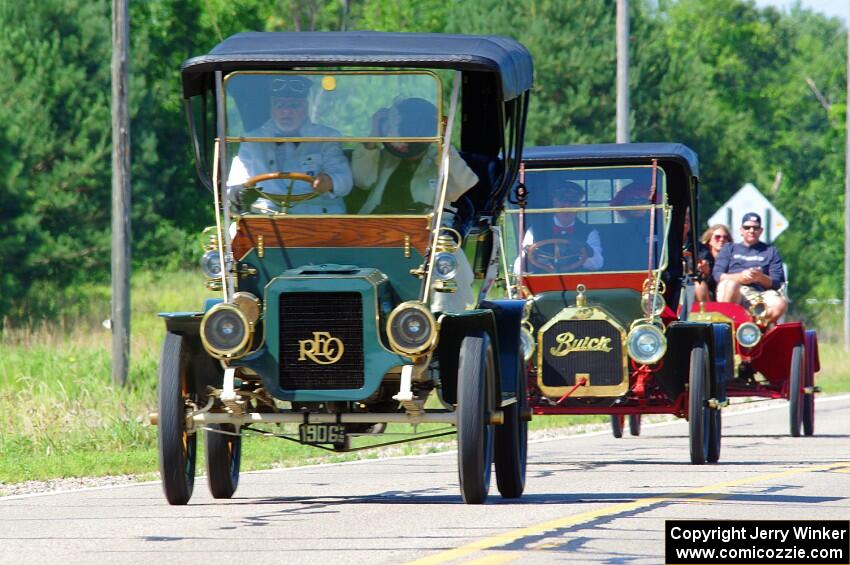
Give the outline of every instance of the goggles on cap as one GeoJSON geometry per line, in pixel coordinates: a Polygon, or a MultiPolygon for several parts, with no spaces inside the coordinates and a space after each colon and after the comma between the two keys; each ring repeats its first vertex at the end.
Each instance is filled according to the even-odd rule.
{"type": "Polygon", "coordinates": [[[271,91],[273,95],[284,96],[288,94],[303,95],[309,91],[310,85],[309,81],[301,77],[273,78],[271,85],[271,91]]]}

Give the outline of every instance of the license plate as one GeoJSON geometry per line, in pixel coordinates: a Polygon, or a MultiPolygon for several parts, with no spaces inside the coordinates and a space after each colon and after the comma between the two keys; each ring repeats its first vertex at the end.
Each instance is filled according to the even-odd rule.
{"type": "Polygon", "coordinates": [[[299,434],[300,442],[304,444],[343,444],[345,440],[345,428],[343,425],[331,424],[301,424],[299,427],[299,434]]]}

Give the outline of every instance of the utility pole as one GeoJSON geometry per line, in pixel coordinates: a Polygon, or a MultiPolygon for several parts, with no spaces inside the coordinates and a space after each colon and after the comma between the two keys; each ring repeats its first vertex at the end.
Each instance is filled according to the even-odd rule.
{"type": "Polygon", "coordinates": [[[850,353],[850,31],[848,31],[847,50],[847,98],[848,106],[846,114],[845,135],[845,183],[844,206],[844,284],[843,307],[844,350],[850,353]]]}
{"type": "Polygon", "coordinates": [[[351,0],[340,0],[342,15],[341,13],[340,31],[348,31],[349,23],[350,10],[351,0]]]}
{"type": "Polygon", "coordinates": [[[114,384],[122,387],[126,385],[129,364],[130,346],[130,141],[130,128],[128,108],[128,95],[129,21],[127,0],[112,0],[112,62],[111,66],[112,86],[112,240],[111,265],[112,295],[111,329],[112,333],[112,379],[114,384]]]}
{"type": "Polygon", "coordinates": [[[628,0],[617,0],[616,25],[617,72],[616,79],[616,122],[616,143],[628,143],[630,139],[629,124],[629,40],[628,0]]]}

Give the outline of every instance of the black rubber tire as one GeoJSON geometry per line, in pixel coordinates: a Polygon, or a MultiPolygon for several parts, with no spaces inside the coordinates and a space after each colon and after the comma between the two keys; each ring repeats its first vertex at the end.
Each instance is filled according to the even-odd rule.
{"type": "Polygon", "coordinates": [[[520,357],[517,377],[518,381],[517,402],[503,408],[504,414],[504,422],[495,428],[494,460],[498,490],[504,499],[513,499],[521,497],[525,486],[527,462],[527,450],[528,422],[523,419],[522,415],[527,405],[527,379],[524,362],[520,357]]]}
{"type": "Polygon", "coordinates": [[[705,464],[709,455],[710,423],[710,410],[707,405],[709,391],[708,350],[703,344],[692,348],[690,357],[689,380],[689,400],[688,409],[690,456],[692,464],[705,464]]]}
{"type": "Polygon", "coordinates": [[[618,438],[622,438],[623,434],[624,424],[624,416],[615,414],[610,416],[611,425],[612,433],[613,437],[618,438]]]}
{"type": "Polygon", "coordinates": [[[628,417],[630,435],[635,436],[640,436],[641,424],[641,414],[629,414],[628,417]]]}
{"type": "Polygon", "coordinates": [[[332,444],[332,449],[336,452],[340,453],[344,453],[350,451],[351,447],[351,438],[347,433],[344,440],[342,444],[332,444]]]}
{"type": "Polygon", "coordinates": [[[457,418],[458,466],[461,495],[466,504],[482,504],[486,499],[489,491],[493,456],[493,427],[487,419],[493,408],[493,396],[491,391],[494,364],[492,347],[488,335],[483,332],[477,332],[464,338],[461,345],[458,365],[457,418]]]}
{"type": "Polygon", "coordinates": [[[803,412],[804,394],[802,390],[805,371],[805,357],[803,345],[797,345],[792,349],[789,380],[789,413],[790,435],[793,437],[800,437],[800,429],[803,417],[803,412]]]}
{"type": "MultiPolygon", "coordinates": [[[[207,430],[204,435],[205,439],[206,465],[208,485],[211,495],[217,499],[227,499],[232,497],[238,486],[240,472],[241,452],[241,437],[207,430]]],[[[220,430],[235,434],[239,428],[229,424],[212,424],[207,427],[213,430],[220,430]]]]}
{"type": "MultiPolygon", "coordinates": [[[[804,386],[809,387],[814,391],[815,382],[814,359],[816,355],[816,336],[815,332],[807,329],[805,346],[806,360],[805,382],[804,386]]],[[[815,394],[813,392],[804,396],[802,420],[804,436],[813,436],[815,428],[815,394]]]]}
{"type": "Polygon", "coordinates": [[[806,436],[812,436],[814,433],[814,394],[805,394],[803,401],[802,421],[803,435],[806,436]]]}
{"type": "Polygon", "coordinates": [[[193,491],[197,451],[197,434],[187,432],[185,424],[186,402],[188,395],[188,356],[182,336],[168,331],[164,341],[160,360],[159,375],[158,445],[160,472],[163,488],[166,498],[171,505],[184,505],[188,503],[193,491]]]}
{"type": "Polygon", "coordinates": [[[721,409],[710,409],[710,419],[709,442],[707,461],[710,463],[714,463],[719,462],[721,450],[722,424],[721,409]]]}

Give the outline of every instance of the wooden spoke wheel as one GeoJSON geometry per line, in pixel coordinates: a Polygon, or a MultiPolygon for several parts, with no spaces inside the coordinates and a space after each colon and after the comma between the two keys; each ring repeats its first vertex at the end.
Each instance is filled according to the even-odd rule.
{"type": "Polygon", "coordinates": [[[204,434],[205,438],[206,465],[209,490],[213,497],[219,499],[231,498],[235,492],[239,481],[241,456],[241,436],[229,434],[238,433],[239,428],[229,424],[211,424],[204,434]]]}
{"type": "Polygon", "coordinates": [[[631,414],[628,417],[630,435],[634,436],[639,436],[641,429],[641,414],[631,414]]]}
{"type": "Polygon", "coordinates": [[[165,338],[160,361],[159,378],[158,446],[160,470],[164,492],[169,503],[173,505],[185,505],[191,497],[194,483],[197,448],[197,435],[186,428],[186,416],[190,406],[191,397],[189,392],[188,371],[189,357],[183,336],[168,331],[165,338]]]}
{"type": "Polygon", "coordinates": [[[710,414],[709,447],[707,459],[708,463],[716,463],[720,457],[721,447],[722,425],[721,410],[720,408],[710,409],[710,414]]]}
{"type": "Polygon", "coordinates": [[[790,435],[797,438],[800,434],[800,430],[803,418],[804,406],[804,396],[806,396],[803,390],[805,373],[805,355],[804,346],[801,344],[794,347],[792,351],[789,384],[789,413],[790,435]]]}
{"type": "Polygon", "coordinates": [[[689,384],[689,399],[688,410],[690,455],[692,464],[703,464],[707,462],[709,457],[710,429],[710,409],[707,405],[710,389],[708,363],[708,349],[703,345],[699,345],[692,348],[690,357],[689,384]]]}
{"type": "Polygon", "coordinates": [[[490,483],[490,476],[493,457],[493,427],[488,420],[493,408],[493,395],[490,389],[494,380],[494,362],[493,351],[488,334],[484,332],[477,332],[464,338],[460,349],[458,370],[457,421],[458,463],[460,486],[464,502],[468,504],[481,504],[487,499],[490,483]]]}
{"type": "Polygon", "coordinates": [[[504,499],[519,498],[523,493],[526,479],[528,422],[522,417],[527,405],[527,385],[526,364],[519,354],[517,376],[517,402],[503,408],[504,414],[504,422],[495,428],[495,440],[494,459],[498,490],[504,499]]]}
{"type": "Polygon", "coordinates": [[[611,415],[610,417],[612,433],[613,437],[618,438],[622,438],[623,434],[625,419],[623,415],[611,415]]]}

